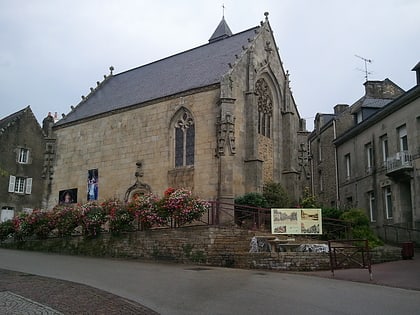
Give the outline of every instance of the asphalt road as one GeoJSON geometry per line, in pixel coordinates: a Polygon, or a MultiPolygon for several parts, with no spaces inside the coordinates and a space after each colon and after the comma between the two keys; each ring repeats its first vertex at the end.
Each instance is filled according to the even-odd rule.
{"type": "Polygon", "coordinates": [[[133,261],[92,258],[0,249],[0,268],[71,281],[88,285],[139,303],[162,314],[420,314],[420,291],[402,289],[376,285],[301,275],[255,270],[248,270],[182,265],[148,263],[133,261]]]}

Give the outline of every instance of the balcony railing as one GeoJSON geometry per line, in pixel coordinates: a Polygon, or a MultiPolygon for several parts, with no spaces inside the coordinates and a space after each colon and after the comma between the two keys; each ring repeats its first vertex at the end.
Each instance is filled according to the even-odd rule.
{"type": "Polygon", "coordinates": [[[413,166],[412,161],[412,155],[407,151],[400,151],[402,152],[397,152],[394,157],[392,157],[388,158],[386,162],[387,172],[389,174],[397,171],[402,170],[412,169],[413,166]]]}

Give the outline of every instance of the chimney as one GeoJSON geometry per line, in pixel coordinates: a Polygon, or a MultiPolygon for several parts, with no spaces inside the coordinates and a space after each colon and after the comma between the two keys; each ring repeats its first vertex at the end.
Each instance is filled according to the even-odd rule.
{"type": "Polygon", "coordinates": [[[349,105],[345,104],[338,104],[334,106],[334,114],[337,115],[341,114],[342,113],[348,109],[349,107],[349,105]]]}
{"type": "Polygon", "coordinates": [[[420,85],[420,62],[418,62],[416,66],[411,70],[414,71],[416,72],[416,85],[420,85]]]}
{"type": "Polygon", "coordinates": [[[365,94],[367,97],[378,98],[382,98],[383,90],[383,88],[382,81],[367,81],[364,83],[365,87],[365,94]]]}

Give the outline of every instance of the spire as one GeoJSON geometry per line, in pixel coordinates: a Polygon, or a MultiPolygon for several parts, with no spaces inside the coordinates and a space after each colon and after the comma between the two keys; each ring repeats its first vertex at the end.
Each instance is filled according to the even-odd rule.
{"type": "Polygon", "coordinates": [[[232,35],[232,33],[223,16],[221,21],[217,27],[213,34],[209,40],[209,44],[210,43],[223,39],[224,39],[232,35]]]}

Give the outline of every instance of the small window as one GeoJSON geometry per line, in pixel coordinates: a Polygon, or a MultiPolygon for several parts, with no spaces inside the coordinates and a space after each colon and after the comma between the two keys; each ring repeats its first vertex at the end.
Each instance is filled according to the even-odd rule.
{"type": "Polygon", "coordinates": [[[14,193],[27,194],[31,194],[32,188],[32,178],[20,177],[18,177],[10,175],[9,180],[9,187],[8,192],[14,193]]]}
{"type": "Polygon", "coordinates": [[[385,166],[387,160],[389,156],[388,141],[388,139],[386,135],[385,135],[381,137],[382,155],[382,160],[385,166]]]}
{"type": "Polygon", "coordinates": [[[21,177],[16,177],[15,186],[14,191],[17,193],[24,193],[25,189],[25,178],[21,177]]]}
{"type": "Polygon", "coordinates": [[[18,162],[22,164],[28,164],[29,162],[29,149],[25,148],[20,148],[19,151],[18,162]]]}
{"type": "Polygon", "coordinates": [[[392,199],[392,195],[390,186],[388,186],[384,188],[384,193],[385,205],[386,215],[387,219],[391,219],[393,218],[392,199]]]}
{"type": "Polygon", "coordinates": [[[407,130],[405,125],[402,126],[398,128],[399,141],[400,151],[408,151],[408,145],[407,130]]]}
{"type": "Polygon", "coordinates": [[[324,191],[323,177],[322,172],[323,171],[319,170],[319,191],[322,192],[324,191]]]}
{"type": "Polygon", "coordinates": [[[368,200],[369,204],[370,220],[372,222],[376,222],[377,216],[377,211],[376,207],[375,198],[374,192],[370,191],[372,192],[368,192],[368,200]]]}
{"type": "Polygon", "coordinates": [[[373,157],[373,148],[371,143],[369,143],[365,145],[366,163],[366,171],[367,173],[371,173],[373,169],[374,158],[373,157]]]}
{"type": "Polygon", "coordinates": [[[363,117],[361,109],[358,113],[357,111],[356,118],[356,120],[357,124],[361,123],[363,121],[363,117]]]}
{"type": "Polygon", "coordinates": [[[0,211],[0,223],[3,222],[10,220],[12,220],[14,216],[14,211],[13,207],[12,207],[4,206],[6,207],[2,207],[2,209],[0,211]]]}
{"type": "Polygon", "coordinates": [[[350,179],[351,175],[351,163],[350,154],[346,154],[345,157],[345,161],[346,177],[345,175],[346,179],[346,180],[350,179]]]}

